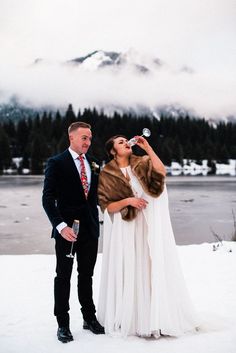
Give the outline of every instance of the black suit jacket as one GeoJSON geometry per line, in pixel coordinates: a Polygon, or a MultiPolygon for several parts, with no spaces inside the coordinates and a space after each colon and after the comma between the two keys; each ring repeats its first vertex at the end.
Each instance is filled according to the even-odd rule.
{"type": "MultiPolygon", "coordinates": [[[[46,167],[42,201],[46,213],[53,227],[52,233],[52,237],[55,237],[59,234],[56,228],[57,225],[64,221],[71,227],[74,219],[80,219],[80,236],[90,236],[96,238],[99,236],[99,225],[97,204],[98,204],[97,196],[98,174],[91,169],[91,183],[87,199],[86,199],[79,174],[69,150],[67,150],[62,153],[49,159],[46,167]]],[[[91,159],[86,155],[87,160],[91,163],[91,159]]]]}

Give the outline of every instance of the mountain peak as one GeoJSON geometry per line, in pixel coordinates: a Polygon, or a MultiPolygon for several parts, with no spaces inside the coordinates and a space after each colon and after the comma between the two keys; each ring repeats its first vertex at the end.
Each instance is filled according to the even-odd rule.
{"type": "MultiPolygon", "coordinates": [[[[130,50],[124,53],[119,52],[111,51],[96,50],[82,57],[75,58],[71,60],[67,61],[67,63],[78,66],[90,71],[94,71],[98,69],[103,69],[109,67],[118,70],[118,69],[127,68],[127,67],[133,69],[138,72],[145,74],[151,71],[150,69],[141,58],[138,52],[134,51],[135,50],[130,50]]],[[[152,62],[157,64],[156,59],[152,62]]],[[[158,63],[160,64],[160,60],[158,63]]]]}

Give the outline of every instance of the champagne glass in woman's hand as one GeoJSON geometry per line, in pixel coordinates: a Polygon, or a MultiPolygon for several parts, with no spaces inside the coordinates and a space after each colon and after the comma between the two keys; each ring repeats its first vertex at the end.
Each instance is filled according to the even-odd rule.
{"type": "MultiPolygon", "coordinates": [[[[134,146],[137,142],[138,141],[138,137],[135,137],[131,138],[128,142],[128,143],[130,147],[134,146]]],[[[151,135],[151,131],[147,128],[145,128],[142,130],[142,134],[141,136],[149,137],[151,135]]]]}
{"type": "MultiPolygon", "coordinates": [[[[80,221],[78,220],[74,220],[72,227],[73,230],[76,236],[78,236],[79,231],[80,221]]],[[[71,247],[70,254],[67,254],[66,257],[70,258],[74,258],[74,256],[72,252],[73,250],[74,240],[71,245],[71,247]]]]}

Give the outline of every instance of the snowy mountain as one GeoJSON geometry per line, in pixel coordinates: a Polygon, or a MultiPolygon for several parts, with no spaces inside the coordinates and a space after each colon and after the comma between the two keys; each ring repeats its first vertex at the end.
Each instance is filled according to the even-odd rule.
{"type": "Polygon", "coordinates": [[[18,69],[14,74],[10,73],[10,81],[7,75],[2,90],[0,86],[0,105],[9,103],[14,106],[14,101],[24,106],[41,108],[50,107],[57,109],[65,109],[71,102],[76,109],[84,109],[88,107],[94,107],[102,110],[107,114],[111,115],[116,111],[120,113],[127,113],[139,115],[148,115],[159,118],[162,113],[176,118],[180,116],[203,117],[207,119],[230,121],[235,122],[235,116],[234,105],[228,95],[228,85],[225,91],[220,80],[218,84],[215,76],[211,80],[208,75],[198,72],[193,68],[183,63],[178,66],[167,62],[154,55],[146,54],[131,49],[125,52],[96,50],[85,55],[63,60],[55,60],[38,57],[28,66],[18,69]],[[214,97],[214,99],[207,99],[207,97],[214,97]]]}
{"type": "MultiPolygon", "coordinates": [[[[62,67],[67,67],[75,71],[76,73],[81,74],[88,72],[93,73],[107,73],[111,76],[123,72],[131,77],[147,77],[151,79],[155,76],[156,73],[160,73],[163,70],[167,71],[172,69],[167,64],[159,58],[143,54],[131,48],[130,50],[123,52],[96,50],[86,55],[67,60],[56,64],[62,67]]],[[[127,104],[127,102],[104,102],[96,102],[95,106],[98,110],[102,109],[106,114],[111,115],[116,111],[119,113],[127,113],[139,115],[147,115],[159,118],[162,112],[166,112],[170,116],[177,117],[181,114],[184,115],[188,114],[193,115],[193,111],[187,109],[179,104],[172,104],[166,105],[154,104],[151,106],[140,101],[132,104],[127,104]]],[[[42,58],[37,58],[32,65],[37,67],[51,65],[53,64],[42,58]]],[[[184,66],[178,70],[187,74],[194,74],[194,69],[184,66]]]]}
{"type": "Polygon", "coordinates": [[[123,68],[130,68],[135,70],[140,73],[146,74],[151,72],[154,69],[158,69],[162,64],[159,58],[150,58],[148,59],[140,56],[140,54],[133,50],[123,53],[118,52],[97,50],[83,57],[75,58],[66,62],[69,64],[79,66],[87,70],[92,71],[109,67],[114,69],[119,70],[123,68]]]}
{"type": "MultiPolygon", "coordinates": [[[[160,69],[161,68],[166,65],[166,64],[156,57],[151,57],[147,55],[143,55],[135,50],[131,49],[123,53],[121,52],[96,50],[84,56],[73,58],[59,64],[81,69],[87,71],[95,71],[108,68],[115,70],[130,69],[137,73],[148,74],[160,69]]],[[[35,66],[45,65],[49,64],[52,65],[53,63],[46,60],[42,58],[36,58],[32,65],[35,66]]],[[[194,70],[185,66],[180,71],[185,71],[189,73],[194,70]]]]}

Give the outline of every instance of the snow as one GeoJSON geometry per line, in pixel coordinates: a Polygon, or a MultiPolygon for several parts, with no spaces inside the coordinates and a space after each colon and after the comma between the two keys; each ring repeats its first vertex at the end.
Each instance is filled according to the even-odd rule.
{"type": "MultiPolygon", "coordinates": [[[[158,340],[135,337],[129,337],[125,339],[119,336],[95,335],[88,331],[82,329],[82,319],[76,293],[76,265],[74,269],[72,278],[70,310],[71,320],[71,330],[74,337],[74,341],[64,345],[58,341],[56,335],[57,326],[53,313],[53,283],[55,264],[55,255],[0,255],[0,274],[1,280],[0,303],[0,351],[6,353],[22,353],[27,351],[37,353],[61,352],[78,353],[92,352],[101,353],[131,352],[139,353],[143,352],[150,353],[234,353],[236,344],[236,242],[225,242],[213,252],[213,244],[206,243],[199,245],[178,246],[178,251],[189,291],[202,323],[197,333],[189,333],[179,338],[167,337],[162,337],[158,340]]],[[[102,255],[99,253],[94,276],[94,298],[97,303],[102,255]]]]}
{"type": "MultiPolygon", "coordinates": [[[[211,168],[209,168],[207,164],[208,162],[207,160],[203,160],[202,159],[201,164],[198,164],[194,161],[183,159],[183,167],[180,163],[171,161],[171,166],[166,166],[167,171],[172,175],[175,176],[183,174],[184,175],[202,175],[206,176],[210,172],[211,168]]],[[[235,176],[236,174],[236,160],[234,159],[228,159],[229,163],[227,164],[215,163],[216,169],[216,175],[226,175],[235,176]]]]}
{"type": "Polygon", "coordinates": [[[230,159],[228,164],[224,164],[216,163],[216,175],[223,175],[227,173],[230,175],[235,176],[236,174],[236,160],[230,159]]]}
{"type": "Polygon", "coordinates": [[[104,64],[103,63],[108,61],[111,62],[111,61],[110,57],[106,55],[103,51],[99,51],[94,54],[86,59],[81,65],[84,69],[91,71],[94,71],[98,69],[100,65],[104,64]]]}

